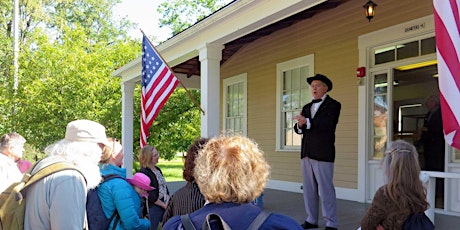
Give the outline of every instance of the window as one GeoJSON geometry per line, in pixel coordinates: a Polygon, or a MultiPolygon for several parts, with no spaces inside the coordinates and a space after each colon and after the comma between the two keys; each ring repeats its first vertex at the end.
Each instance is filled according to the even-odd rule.
{"type": "Polygon", "coordinates": [[[247,135],[247,75],[246,73],[240,75],[223,80],[224,93],[223,100],[224,111],[223,112],[223,124],[224,130],[244,135],[247,135]]]}
{"type": "Polygon", "coordinates": [[[460,163],[460,149],[459,149],[452,147],[452,161],[456,163],[460,163]]]}
{"type": "Polygon", "coordinates": [[[414,41],[403,43],[399,43],[388,46],[385,46],[374,49],[374,65],[382,64],[404,59],[409,58],[421,56],[435,53],[436,51],[435,37],[431,37],[427,38],[414,41]]]}
{"type": "Polygon", "coordinates": [[[379,74],[374,74],[374,82],[373,117],[373,126],[374,152],[372,157],[371,155],[371,159],[379,159],[383,158],[387,143],[388,133],[388,103],[387,99],[388,93],[388,77],[387,73],[383,73],[379,74]]]}
{"type": "Polygon", "coordinates": [[[276,138],[277,144],[276,146],[277,150],[299,150],[301,143],[301,135],[295,134],[293,127],[295,121],[291,120],[293,116],[299,114],[304,105],[311,100],[311,96],[308,83],[306,82],[306,78],[314,75],[314,55],[309,55],[281,63],[277,64],[277,117],[277,125],[276,123],[277,131],[276,138]]]}

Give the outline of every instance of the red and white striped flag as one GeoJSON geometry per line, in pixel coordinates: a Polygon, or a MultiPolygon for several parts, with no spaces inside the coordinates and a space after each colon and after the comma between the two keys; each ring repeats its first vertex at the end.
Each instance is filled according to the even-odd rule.
{"type": "Polygon", "coordinates": [[[145,35],[143,35],[142,54],[142,81],[141,116],[140,147],[143,148],[147,142],[147,137],[150,135],[149,130],[159,112],[166,102],[171,94],[175,89],[179,82],[179,81],[161,57],[145,35]]]}
{"type": "Polygon", "coordinates": [[[434,8],[434,16],[437,50],[438,68],[440,95],[440,99],[442,114],[444,133],[446,142],[455,148],[460,149],[460,61],[460,13],[459,8],[460,4],[460,0],[433,0],[434,8]]]}

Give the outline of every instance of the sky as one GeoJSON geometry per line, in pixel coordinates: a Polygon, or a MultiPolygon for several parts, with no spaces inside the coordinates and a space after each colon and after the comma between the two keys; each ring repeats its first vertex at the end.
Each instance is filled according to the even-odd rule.
{"type": "MultiPolygon", "coordinates": [[[[171,30],[167,28],[159,28],[159,14],[157,13],[157,9],[158,5],[167,0],[122,0],[121,3],[116,5],[113,10],[114,16],[127,17],[130,21],[138,24],[139,26],[129,32],[129,35],[134,38],[142,39],[142,34],[140,31],[141,28],[147,36],[151,39],[154,37],[156,37],[159,43],[171,37],[171,30]]],[[[233,0],[224,0],[225,4],[230,2],[233,0]]],[[[155,42],[153,39],[152,41],[154,44],[155,42]]]]}
{"type": "MultiPolygon", "coordinates": [[[[142,39],[142,34],[140,30],[141,28],[147,36],[152,39],[154,36],[157,37],[158,41],[163,41],[167,39],[171,36],[170,30],[166,28],[159,28],[158,24],[159,20],[159,16],[157,10],[158,5],[166,0],[122,0],[122,2],[114,7],[113,11],[114,17],[127,17],[130,21],[138,24],[139,25],[129,32],[129,35],[134,38],[142,39]]],[[[152,40],[153,44],[155,42],[152,40]]]]}

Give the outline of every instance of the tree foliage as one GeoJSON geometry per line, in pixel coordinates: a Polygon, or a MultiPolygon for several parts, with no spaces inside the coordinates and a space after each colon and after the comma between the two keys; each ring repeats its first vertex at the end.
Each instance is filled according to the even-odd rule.
{"type": "Polygon", "coordinates": [[[159,23],[160,27],[167,26],[173,31],[173,35],[176,35],[217,10],[223,7],[227,1],[223,0],[168,0],[160,4],[157,11],[161,16],[159,23]]]}
{"type": "Polygon", "coordinates": [[[46,146],[64,136],[66,123],[76,119],[89,119],[98,121],[106,126],[108,135],[117,137],[121,136],[121,102],[120,79],[110,76],[114,70],[140,55],[140,42],[129,39],[126,32],[130,25],[128,21],[113,22],[111,9],[119,0],[25,0],[20,2],[20,58],[19,87],[16,93],[12,90],[13,74],[12,61],[12,33],[11,29],[13,5],[11,1],[1,3],[0,30],[1,55],[0,60],[0,78],[2,99],[0,103],[0,131],[3,133],[15,131],[25,136],[31,149],[43,150],[46,146]]]}
{"type": "MultiPolygon", "coordinates": [[[[165,159],[171,159],[175,156],[177,152],[185,152],[193,141],[194,140],[200,137],[200,110],[195,105],[184,89],[176,89],[167,102],[152,126],[150,130],[151,134],[151,143],[154,144],[165,159]]],[[[191,90],[190,93],[199,103],[200,95],[198,90],[191,90]]]]}
{"type": "MultiPolygon", "coordinates": [[[[127,31],[133,25],[124,19],[113,19],[112,8],[121,0],[20,0],[20,27],[19,86],[17,92],[13,91],[13,46],[12,23],[13,1],[0,1],[0,76],[0,133],[18,132],[27,139],[25,158],[31,160],[43,157],[43,148],[64,136],[66,124],[74,119],[91,119],[99,122],[107,127],[107,135],[121,139],[121,79],[110,76],[113,71],[131,61],[141,54],[141,42],[127,37],[127,31]]],[[[163,158],[171,159],[179,152],[186,151],[190,143],[200,135],[200,116],[199,111],[183,89],[176,89],[160,113],[150,131],[149,143],[156,146],[163,158]]],[[[135,89],[134,130],[140,130],[140,85],[135,89]]],[[[134,147],[138,152],[139,137],[135,134],[134,147]]],[[[190,90],[195,99],[199,100],[199,91],[190,90]]]]}

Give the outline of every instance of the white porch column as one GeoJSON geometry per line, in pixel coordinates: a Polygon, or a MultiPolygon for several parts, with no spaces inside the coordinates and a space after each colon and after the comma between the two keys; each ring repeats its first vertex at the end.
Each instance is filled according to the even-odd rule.
{"type": "Polygon", "coordinates": [[[135,83],[131,82],[123,82],[121,87],[122,91],[122,139],[124,159],[123,159],[127,174],[126,176],[129,178],[132,177],[133,161],[133,113],[134,93],[135,83]]]}
{"type": "Polygon", "coordinates": [[[199,58],[201,65],[201,108],[205,111],[205,115],[201,114],[201,137],[211,137],[219,135],[220,131],[220,121],[219,117],[220,113],[220,62],[222,58],[222,51],[225,46],[218,44],[206,44],[205,46],[199,49],[199,58]]]}

